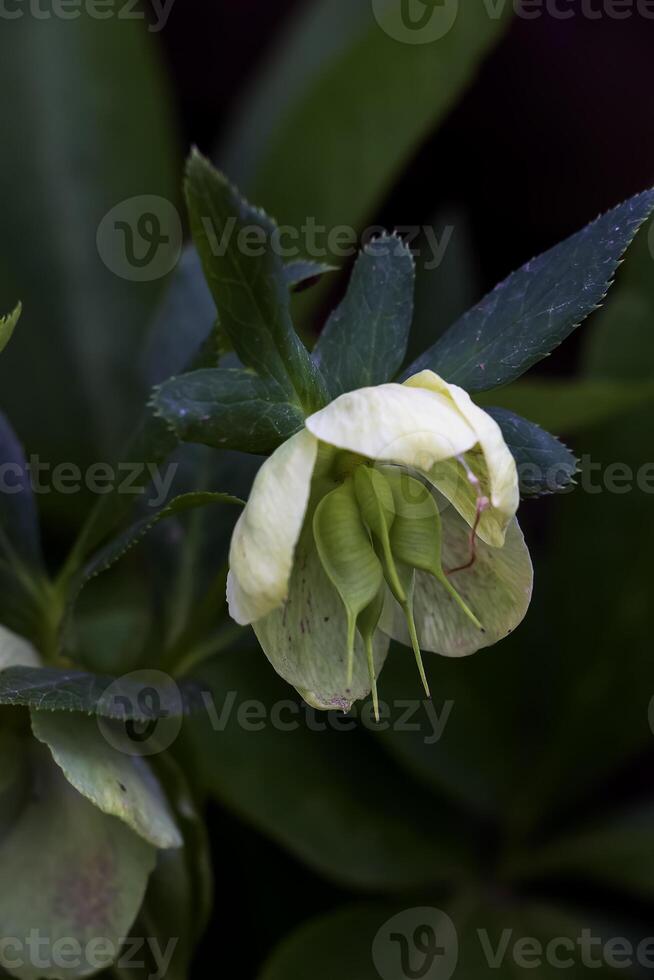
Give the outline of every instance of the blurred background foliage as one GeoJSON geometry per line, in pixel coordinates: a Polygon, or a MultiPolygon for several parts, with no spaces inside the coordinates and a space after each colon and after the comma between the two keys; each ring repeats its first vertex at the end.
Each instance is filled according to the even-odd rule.
{"type": "MultiPolygon", "coordinates": [[[[130,283],[113,275],[100,261],[95,242],[99,221],[115,204],[137,194],[156,194],[178,203],[182,156],[193,141],[282,223],[300,226],[309,215],[324,225],[433,225],[438,235],[454,229],[442,265],[433,271],[419,265],[414,344],[419,351],[501,277],[619,201],[654,183],[654,128],[651,123],[654,23],[639,19],[491,20],[481,4],[463,3],[454,30],[436,45],[398,45],[377,28],[367,0],[309,0],[281,3],[179,0],[162,34],[150,34],[142,21],[16,21],[0,35],[2,106],[0,302],[4,311],[23,299],[25,316],[0,365],[1,405],[28,451],[51,462],[113,459],[138,418],[148,386],[187,364],[211,326],[213,312],[190,250],[168,282],[130,283]]],[[[426,745],[432,727],[413,733],[354,731],[245,732],[233,719],[216,732],[206,716],[187,726],[176,750],[208,812],[216,892],[211,923],[201,953],[216,974],[283,978],[376,977],[369,950],[377,929],[397,910],[426,904],[448,909],[458,923],[466,978],[486,976],[473,935],[475,925],[548,938],[592,928],[608,936],[649,936],[654,908],[654,746],[649,707],[654,691],[651,625],[653,497],[641,491],[590,493],[582,486],[573,493],[523,506],[522,517],[536,565],[536,593],[527,621],[506,643],[460,663],[431,658],[428,668],[437,711],[454,702],[441,741],[426,745]]],[[[228,518],[208,511],[164,528],[86,595],[77,620],[77,652],[91,668],[112,672],[157,660],[183,636],[199,657],[216,653],[198,674],[214,693],[218,711],[229,694],[271,705],[292,697],[248,635],[229,631],[222,606],[228,518]]],[[[631,253],[605,306],[529,380],[490,399],[544,423],[595,464],[652,463],[654,274],[647,230],[631,253]]],[[[246,492],[258,461],[185,448],[176,487],[246,492]]],[[[49,562],[57,564],[91,502],[49,494],[39,498],[49,562]]],[[[296,298],[296,317],[309,337],[346,284],[345,270],[296,298]]],[[[397,649],[381,677],[384,700],[421,697],[409,656],[397,649]]],[[[1,613],[11,626],[10,594],[1,613]]],[[[156,906],[160,877],[147,897],[156,906]]],[[[189,953],[175,967],[184,977],[189,953]]]]}

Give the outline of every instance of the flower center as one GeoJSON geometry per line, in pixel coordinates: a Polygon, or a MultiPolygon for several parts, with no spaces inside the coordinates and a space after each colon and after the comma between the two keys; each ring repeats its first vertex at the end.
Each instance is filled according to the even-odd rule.
{"type": "Polygon", "coordinates": [[[413,613],[416,573],[425,573],[437,579],[445,590],[477,628],[482,629],[481,624],[450,582],[442,567],[442,525],[437,503],[429,489],[418,480],[396,467],[372,465],[371,461],[351,453],[340,453],[334,463],[334,473],[338,473],[343,482],[323,498],[316,508],[313,521],[314,538],[324,570],[343,602],[347,617],[348,688],[352,684],[356,634],[361,636],[366,653],[376,713],[378,708],[374,662],[373,637],[390,594],[403,611],[419,671],[428,698],[430,694],[413,613]]]}

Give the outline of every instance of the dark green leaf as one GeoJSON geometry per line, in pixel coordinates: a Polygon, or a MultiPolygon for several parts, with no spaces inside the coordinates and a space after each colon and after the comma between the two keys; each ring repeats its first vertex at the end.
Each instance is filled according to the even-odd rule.
{"type": "Polygon", "coordinates": [[[201,784],[226,805],[317,870],[335,880],[366,889],[399,889],[457,877],[468,860],[460,845],[460,827],[443,801],[415,789],[384,757],[353,719],[334,713],[327,715],[302,706],[283,682],[276,677],[261,651],[225,653],[202,671],[203,686],[208,684],[212,697],[207,711],[186,723],[201,784]]]}
{"type": "Polygon", "coordinates": [[[415,268],[412,254],[399,237],[386,235],[368,244],[357,260],[345,298],[329,319],[314,351],[314,357],[327,381],[332,397],[362,387],[378,385],[393,378],[404,361],[412,319],[415,268]]]}
{"type": "Polygon", "coordinates": [[[405,377],[427,368],[471,391],[487,390],[513,381],[557,347],[604,299],[623,255],[640,227],[654,209],[654,189],[634,197],[601,217],[577,234],[530,262],[500,285],[462,318],[406,371],[405,377]]]}
{"type": "Polygon", "coordinates": [[[27,707],[40,711],[69,712],[98,715],[103,718],[146,722],[155,717],[179,717],[187,710],[191,710],[198,704],[198,689],[191,685],[179,686],[160,672],[143,671],[120,678],[105,677],[76,670],[45,668],[12,667],[0,672],[0,705],[27,707]],[[154,698],[144,698],[144,693],[154,692],[154,698]]]}
{"type": "Polygon", "coordinates": [[[216,319],[216,308],[204,276],[199,256],[195,248],[191,245],[186,247],[158,309],[151,327],[143,360],[143,373],[147,384],[154,386],[188,369],[210,334],[216,319]]]}
{"type": "Polygon", "coordinates": [[[559,492],[571,486],[578,469],[578,461],[572,452],[555,437],[537,425],[513,413],[501,408],[486,408],[487,413],[500,425],[506,442],[514,457],[518,468],[521,496],[526,497],[559,492]]]}
{"type": "Polygon", "coordinates": [[[155,390],[151,403],[154,409],[172,429],[181,441],[200,443],[219,449],[232,449],[259,454],[269,453],[301,428],[305,418],[300,408],[288,391],[271,378],[264,378],[244,370],[215,368],[196,371],[170,380],[155,390]]]}
{"type": "Polygon", "coordinates": [[[275,382],[287,395],[308,408],[318,407],[321,399],[319,375],[313,366],[309,355],[294,330],[290,313],[290,297],[283,264],[274,247],[275,225],[265,214],[249,205],[208,161],[195,152],[190,158],[187,169],[186,192],[194,240],[202,261],[203,268],[219,314],[221,326],[242,363],[275,382]]]}

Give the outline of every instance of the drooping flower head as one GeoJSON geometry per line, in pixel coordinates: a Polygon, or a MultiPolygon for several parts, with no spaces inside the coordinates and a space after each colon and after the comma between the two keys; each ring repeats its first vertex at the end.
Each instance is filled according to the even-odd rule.
{"type": "Polygon", "coordinates": [[[494,643],[512,631],[526,613],[531,595],[533,567],[515,516],[519,502],[517,468],[497,423],[460,389],[427,370],[400,384],[387,384],[346,393],[306,420],[306,427],[281,446],[262,466],[232,538],[228,592],[230,614],[239,624],[251,624],[274,667],[315,707],[345,709],[371,691],[377,705],[376,681],[392,638],[412,647],[427,692],[421,649],[449,656],[465,656],[494,643]]]}

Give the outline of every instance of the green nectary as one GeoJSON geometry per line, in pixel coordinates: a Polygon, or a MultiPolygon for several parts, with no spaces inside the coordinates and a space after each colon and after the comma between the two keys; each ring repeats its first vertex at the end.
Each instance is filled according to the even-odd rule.
{"type": "Polygon", "coordinates": [[[326,494],[316,507],[313,519],[313,534],[322,566],[344,605],[347,618],[347,684],[352,684],[356,630],[361,636],[366,652],[375,711],[378,712],[378,699],[372,651],[372,640],[383,610],[387,587],[403,611],[425,692],[430,696],[413,614],[413,590],[416,571],[426,572],[440,582],[475,626],[483,632],[483,626],[452,585],[443,569],[441,556],[442,540],[441,517],[436,499],[424,484],[399,467],[376,465],[348,453],[347,461],[338,456],[340,485],[326,494]]]}

